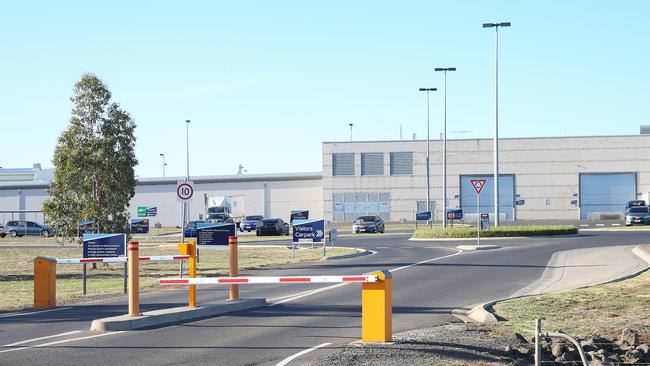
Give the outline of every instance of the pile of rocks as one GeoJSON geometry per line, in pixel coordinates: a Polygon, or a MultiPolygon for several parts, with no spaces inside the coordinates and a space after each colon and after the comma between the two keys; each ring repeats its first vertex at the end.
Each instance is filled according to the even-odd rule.
{"type": "MultiPolygon", "coordinates": [[[[638,334],[630,329],[624,329],[618,339],[609,339],[596,335],[579,340],[590,366],[616,365],[623,364],[629,365],[650,363],[650,345],[639,342],[638,334]]],[[[554,361],[556,365],[582,365],[579,353],[573,344],[557,338],[546,338],[541,340],[542,352],[542,359],[545,365],[552,365],[554,361]]],[[[504,350],[514,361],[514,365],[532,365],[534,360],[534,338],[528,340],[519,334],[515,334],[519,344],[513,347],[507,345],[504,350]]]]}

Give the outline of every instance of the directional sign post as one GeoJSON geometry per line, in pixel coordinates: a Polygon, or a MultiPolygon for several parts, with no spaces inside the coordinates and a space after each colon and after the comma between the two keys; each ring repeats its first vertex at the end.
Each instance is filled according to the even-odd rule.
{"type": "Polygon", "coordinates": [[[325,246],[325,224],[324,220],[303,220],[295,219],[293,227],[293,249],[294,251],[293,255],[295,256],[295,244],[307,243],[311,243],[313,248],[315,243],[323,243],[325,246]]]}
{"type": "Polygon", "coordinates": [[[480,221],[480,193],[484,187],[486,183],[486,179],[481,179],[479,180],[471,180],[471,183],[477,194],[477,247],[480,246],[480,226],[481,228],[480,221]]]}

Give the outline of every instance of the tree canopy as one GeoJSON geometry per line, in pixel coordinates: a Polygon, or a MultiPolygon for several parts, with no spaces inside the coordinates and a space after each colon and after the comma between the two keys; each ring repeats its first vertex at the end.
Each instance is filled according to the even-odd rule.
{"type": "Polygon", "coordinates": [[[134,130],[136,126],[130,115],[117,104],[111,102],[111,94],[106,85],[95,75],[86,73],[74,86],[72,115],[67,129],[60,135],[55,149],[53,161],[55,168],[54,178],[48,189],[49,197],[44,203],[43,209],[50,225],[58,227],[66,235],[74,235],[77,231],[78,223],[85,220],[92,221],[100,232],[127,232],[129,221],[128,208],[130,199],[134,196],[136,183],[134,168],[137,164],[135,153],[135,141],[134,130]]]}

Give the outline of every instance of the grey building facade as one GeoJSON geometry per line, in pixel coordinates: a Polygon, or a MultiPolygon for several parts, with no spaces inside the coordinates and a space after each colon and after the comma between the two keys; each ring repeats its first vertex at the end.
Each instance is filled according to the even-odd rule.
{"type": "MultiPolygon", "coordinates": [[[[560,137],[542,138],[500,138],[500,154],[499,203],[501,220],[596,220],[620,217],[627,200],[648,199],[650,188],[650,135],[624,136],[560,137]]],[[[426,211],[426,140],[402,141],[323,142],[323,206],[325,218],[332,221],[350,221],[357,216],[367,214],[378,214],[388,221],[413,220],[416,212],[426,211]]],[[[447,195],[449,208],[463,208],[466,219],[475,219],[477,210],[477,196],[470,183],[471,179],[486,179],[487,183],[480,197],[480,212],[494,212],[493,183],[493,139],[460,139],[447,141],[447,195]]],[[[442,220],[442,140],[431,140],[430,180],[431,208],[437,221],[442,220]]]]}

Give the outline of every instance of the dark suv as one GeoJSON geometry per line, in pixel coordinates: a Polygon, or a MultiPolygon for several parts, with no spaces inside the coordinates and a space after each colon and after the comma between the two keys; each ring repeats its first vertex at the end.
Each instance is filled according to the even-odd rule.
{"type": "Polygon", "coordinates": [[[383,220],[378,216],[359,216],[353,223],[352,228],[352,232],[357,234],[361,232],[384,233],[385,227],[383,220]]]}
{"type": "Polygon", "coordinates": [[[27,235],[35,235],[39,236],[48,237],[52,235],[52,229],[44,225],[29,221],[17,220],[11,220],[5,225],[5,229],[8,234],[12,237],[21,237],[27,235]]]}
{"type": "Polygon", "coordinates": [[[271,219],[265,219],[261,221],[261,225],[256,228],[256,236],[271,235],[289,235],[290,229],[289,224],[278,218],[271,219]]]}

